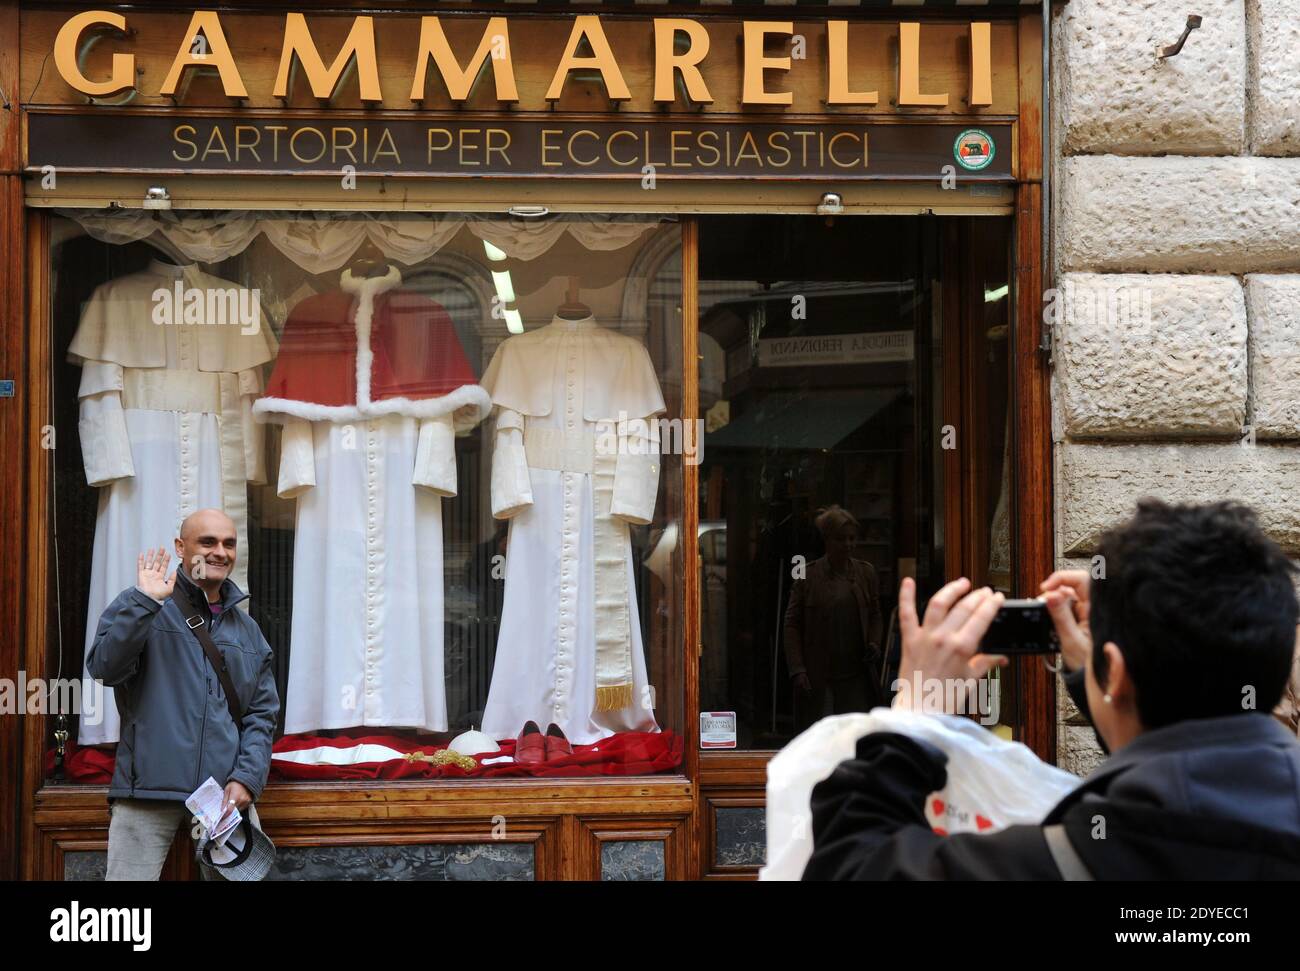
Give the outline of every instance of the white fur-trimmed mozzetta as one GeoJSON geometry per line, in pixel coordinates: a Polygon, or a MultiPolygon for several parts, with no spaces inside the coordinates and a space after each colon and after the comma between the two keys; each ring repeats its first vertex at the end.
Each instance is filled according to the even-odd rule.
{"type": "Polygon", "coordinates": [[[389,398],[376,402],[371,400],[371,374],[373,363],[370,337],[376,296],[400,285],[403,277],[395,266],[390,266],[382,277],[359,279],[346,270],[341,277],[341,289],[359,297],[354,322],[357,341],[356,362],[356,404],[328,405],[277,397],[263,397],[254,403],[252,411],[258,422],[281,424],[292,418],[341,423],[398,415],[419,419],[440,417],[471,407],[475,410],[455,419],[456,431],[462,432],[474,427],[488,415],[492,407],[491,395],[479,385],[467,384],[439,397],[415,399],[403,397],[389,398]]]}

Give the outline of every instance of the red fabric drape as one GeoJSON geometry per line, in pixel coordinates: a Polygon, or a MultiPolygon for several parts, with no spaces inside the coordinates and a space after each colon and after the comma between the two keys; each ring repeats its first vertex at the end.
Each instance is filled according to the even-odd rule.
{"type": "MultiPolygon", "coordinates": [[[[115,762],[115,746],[81,747],[70,737],[65,748],[64,772],[67,779],[79,783],[95,785],[108,785],[111,780],[115,762]]],[[[56,754],[54,748],[46,751],[45,777],[52,776],[55,768],[56,754]]]]}
{"type": "MultiPolygon", "coordinates": [[[[435,765],[428,762],[399,760],[343,766],[297,764],[275,760],[274,753],[321,747],[347,748],[364,743],[380,744],[402,752],[422,752],[431,755],[446,745],[434,745],[399,736],[362,734],[365,730],[332,737],[304,735],[284,737],[274,744],[271,781],[298,780],[330,781],[348,779],[539,777],[628,776],[667,772],[682,765],[683,737],[671,731],[656,733],[623,732],[593,744],[574,746],[572,756],[539,765],[496,764],[469,771],[454,765],[435,765]]],[[[111,781],[114,761],[113,747],[82,748],[69,739],[65,760],[65,777],[71,782],[106,785],[111,781]]],[[[477,757],[481,760],[513,754],[515,742],[511,739],[500,742],[501,751],[477,757]]],[[[46,775],[53,774],[54,751],[47,751],[46,775]]]]}
{"type": "MultiPolygon", "coordinates": [[[[499,764],[482,766],[470,772],[455,765],[436,765],[425,762],[400,760],[344,766],[304,766],[272,759],[272,779],[311,779],[322,780],[355,779],[535,777],[598,776],[625,776],[651,774],[672,770],[682,762],[682,738],[674,732],[648,733],[625,732],[590,745],[574,746],[572,755],[559,760],[538,765],[499,764]]],[[[276,752],[320,746],[347,747],[361,743],[380,744],[404,752],[420,751],[431,755],[445,746],[422,744],[402,737],[358,735],[354,737],[326,738],[307,736],[286,737],[275,745],[276,752]]],[[[513,754],[515,740],[499,742],[502,751],[478,756],[479,761],[513,754]]]]}

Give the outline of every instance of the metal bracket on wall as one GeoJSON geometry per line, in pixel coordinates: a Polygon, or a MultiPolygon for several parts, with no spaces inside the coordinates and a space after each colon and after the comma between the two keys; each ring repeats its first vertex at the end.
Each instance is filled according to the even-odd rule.
{"type": "Polygon", "coordinates": [[[1158,59],[1165,59],[1175,56],[1181,52],[1192,31],[1201,27],[1202,23],[1202,16],[1192,14],[1188,16],[1186,25],[1182,34],[1174,44],[1157,47],[1156,54],[1158,59]]]}

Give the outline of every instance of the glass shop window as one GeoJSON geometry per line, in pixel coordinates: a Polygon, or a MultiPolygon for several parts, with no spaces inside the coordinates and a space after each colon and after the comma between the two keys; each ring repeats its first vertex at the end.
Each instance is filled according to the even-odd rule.
{"type": "MultiPolygon", "coordinates": [[[[237,535],[236,552],[195,553],[165,604],[196,588],[219,597],[210,628],[216,642],[247,649],[221,615],[246,609],[267,640],[279,706],[270,780],[628,775],[676,771],[682,758],[682,455],[660,431],[681,424],[682,257],[679,225],[652,217],[554,217],[529,221],[421,214],[164,213],[70,211],[53,218],[50,260],[54,519],[48,648],[50,676],[84,679],[81,717],[49,719],[52,779],[108,784],[120,749],[149,719],[202,717],[133,699],[164,684],[152,633],[134,670],[113,670],[105,690],[90,675],[86,660],[107,643],[99,621],[137,581],[140,552],[164,548],[177,568],[175,544],[185,518],[212,507],[229,515],[237,535]]],[[[198,667],[204,654],[176,615],[172,636],[198,667]]],[[[136,784],[148,789],[150,766],[135,764],[136,784]]]]}
{"type": "Polygon", "coordinates": [[[897,587],[904,576],[916,578],[922,599],[960,571],[1006,588],[1010,575],[1006,509],[998,491],[1006,488],[1007,236],[984,239],[980,283],[1001,302],[982,303],[978,321],[961,321],[967,276],[957,220],[912,217],[708,216],[700,219],[700,411],[706,426],[699,476],[699,553],[702,566],[700,691],[702,711],[736,713],[738,749],[777,749],[824,715],[863,711],[889,702],[898,663],[897,587]],[[965,564],[974,545],[956,540],[963,518],[945,518],[949,495],[967,495],[962,466],[950,465],[953,445],[996,460],[978,460],[983,570],[965,564]],[[985,388],[959,436],[944,436],[961,411],[944,392],[967,386],[956,368],[976,350],[982,357],[977,379],[985,388]],[[975,344],[961,336],[977,328],[975,344]]]}

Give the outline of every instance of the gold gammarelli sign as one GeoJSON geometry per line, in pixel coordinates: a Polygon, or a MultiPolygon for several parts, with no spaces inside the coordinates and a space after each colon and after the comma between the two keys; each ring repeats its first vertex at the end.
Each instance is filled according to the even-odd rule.
{"type": "MultiPolygon", "coordinates": [[[[742,106],[789,106],[793,95],[782,87],[781,78],[794,68],[791,54],[768,51],[796,38],[793,21],[743,21],[739,53],[711,51],[709,33],[699,20],[656,16],[645,25],[653,54],[653,102],[670,107],[681,97],[700,106],[714,102],[709,75],[728,57],[739,57],[742,106]]],[[[495,99],[505,106],[520,101],[510,17],[488,17],[474,49],[454,50],[438,16],[419,17],[418,43],[409,76],[409,99],[422,102],[429,84],[441,83],[454,103],[465,103],[481,78],[490,77],[495,99]]],[[[285,14],[279,60],[271,95],[287,98],[295,68],[316,98],[328,101],[353,66],[362,103],[383,103],[373,15],[356,16],[331,63],[327,64],[315,42],[306,14],[292,12],[285,14]]],[[[952,97],[962,97],[970,108],[993,104],[990,23],[972,22],[968,31],[969,91],[956,93],[926,85],[927,65],[922,64],[922,23],[898,23],[896,89],[883,95],[899,106],[946,107],[952,97]]],[[[111,96],[136,89],[135,55],[114,51],[106,73],[88,77],[80,62],[84,39],[94,32],[127,30],[127,16],[113,11],[91,10],[70,17],[56,34],[54,60],[61,77],[75,90],[91,97],[111,96]]],[[[545,98],[556,102],[575,73],[598,79],[612,103],[633,98],[617,52],[605,32],[600,14],[574,15],[564,48],[556,50],[545,98]]],[[[201,68],[216,71],[225,95],[241,100],[250,96],[217,11],[194,12],[157,94],[175,97],[187,72],[201,68]]],[[[855,89],[850,80],[857,31],[873,26],[828,19],[824,71],[826,105],[877,105],[882,91],[855,89]]],[[[937,74],[941,64],[927,67],[937,74]]]]}

